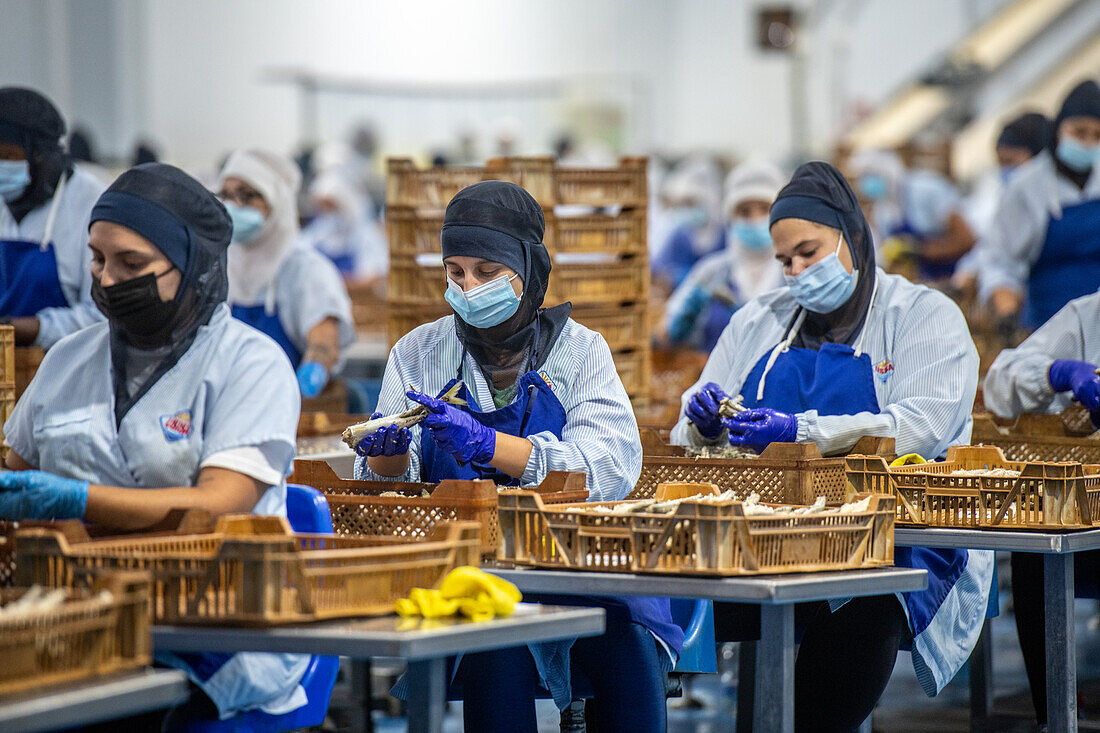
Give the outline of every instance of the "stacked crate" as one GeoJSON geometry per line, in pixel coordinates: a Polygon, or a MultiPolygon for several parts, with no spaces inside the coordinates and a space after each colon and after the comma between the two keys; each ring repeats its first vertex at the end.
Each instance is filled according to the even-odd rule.
{"type": "Polygon", "coordinates": [[[485,167],[436,168],[420,170],[408,159],[389,159],[387,167],[387,233],[390,249],[389,312],[387,333],[391,344],[414,327],[451,313],[443,298],[445,278],[441,257],[440,233],[445,206],[460,189],[482,180],[509,180],[526,188],[542,206],[546,222],[545,242],[554,264],[544,305],[548,307],[567,301],[573,302],[572,318],[604,335],[629,396],[637,405],[647,402],[651,369],[648,318],[649,275],[647,249],[647,160],[642,157],[623,158],[617,168],[575,168],[558,166],[552,157],[492,158],[485,167]]]}

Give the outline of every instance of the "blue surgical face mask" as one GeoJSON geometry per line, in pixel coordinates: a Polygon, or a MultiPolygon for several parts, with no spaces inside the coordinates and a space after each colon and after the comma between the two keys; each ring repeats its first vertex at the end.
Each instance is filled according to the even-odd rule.
{"type": "Polygon", "coordinates": [[[735,240],[740,242],[745,249],[759,252],[770,249],[772,245],[768,216],[757,219],[737,219],[731,225],[728,232],[731,241],[735,240]]]}
{"type": "Polygon", "coordinates": [[[792,295],[801,306],[814,313],[829,313],[836,310],[848,300],[854,291],[858,276],[858,270],[849,273],[839,260],[838,253],[843,242],[842,234],[836,251],[810,266],[795,276],[784,275],[792,295]]]}
{"type": "Polygon", "coordinates": [[[454,281],[448,278],[445,299],[459,317],[468,324],[476,328],[488,328],[501,324],[517,312],[521,300],[511,286],[511,281],[519,274],[515,274],[510,277],[503,275],[465,292],[454,281]]]}
{"type": "Polygon", "coordinates": [[[709,216],[705,208],[698,206],[689,206],[685,207],[679,207],[672,210],[669,214],[678,227],[683,226],[687,226],[693,228],[699,228],[705,225],[709,220],[709,216]]]}
{"type": "Polygon", "coordinates": [[[0,196],[6,202],[13,202],[21,197],[29,185],[31,180],[28,161],[6,161],[0,161],[0,196]]]}
{"type": "Polygon", "coordinates": [[[878,201],[886,198],[888,191],[888,184],[886,179],[881,175],[873,173],[869,173],[861,175],[858,181],[858,187],[861,194],[867,199],[874,201],[878,201]]]}
{"type": "Polygon", "coordinates": [[[1068,136],[1063,136],[1057,145],[1056,152],[1057,157],[1069,168],[1080,173],[1084,173],[1092,169],[1100,155],[1100,145],[1094,146],[1088,146],[1076,139],[1068,136]]]}
{"type": "Polygon", "coordinates": [[[252,241],[259,233],[265,222],[263,214],[255,208],[242,206],[226,201],[225,206],[233,223],[232,242],[245,243],[252,241]]]}

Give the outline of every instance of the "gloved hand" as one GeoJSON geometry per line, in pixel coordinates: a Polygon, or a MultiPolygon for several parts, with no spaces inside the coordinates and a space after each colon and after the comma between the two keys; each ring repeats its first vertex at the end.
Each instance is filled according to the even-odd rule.
{"type": "Polygon", "coordinates": [[[0,473],[0,519],[15,520],[28,520],[79,519],[84,517],[88,496],[89,482],[65,478],[37,470],[0,473]]]}
{"type": "MultiPolygon", "coordinates": [[[[395,425],[391,425],[382,428],[376,432],[363,438],[355,447],[355,452],[362,457],[374,456],[386,456],[401,455],[407,453],[411,440],[411,431],[407,428],[403,428],[395,425]]],[[[382,413],[376,412],[369,417],[372,420],[382,417],[382,413]]]]}
{"type": "Polygon", "coordinates": [[[698,317],[711,299],[711,294],[702,288],[695,287],[684,301],[679,312],[672,321],[669,328],[669,337],[672,342],[677,342],[685,340],[691,332],[698,317]]]}
{"type": "Polygon", "coordinates": [[[489,464],[495,453],[496,443],[496,431],[482,424],[467,412],[428,395],[410,389],[406,394],[408,398],[428,408],[431,413],[423,420],[423,425],[429,429],[434,440],[442,449],[451,454],[462,464],[474,462],[481,464],[489,464]]]}
{"type": "Polygon", "coordinates": [[[1086,362],[1070,360],[1057,360],[1048,368],[1048,380],[1052,388],[1057,392],[1072,391],[1073,395],[1085,408],[1094,413],[1100,410],[1100,377],[1096,373],[1097,366],[1086,362]]]}
{"type": "Polygon", "coordinates": [[[304,397],[313,398],[319,395],[329,380],[328,370],[320,363],[313,361],[306,361],[299,366],[296,373],[301,393],[304,397]]]}
{"type": "Polygon", "coordinates": [[[796,442],[797,434],[797,417],[792,415],[768,408],[754,408],[739,413],[722,421],[729,432],[729,441],[731,446],[740,446],[761,449],[774,442],[796,442]]]}
{"type": "Polygon", "coordinates": [[[729,396],[716,384],[711,381],[692,397],[685,411],[686,416],[694,424],[701,435],[708,439],[713,439],[719,436],[723,428],[722,419],[719,413],[719,402],[729,396]]]}

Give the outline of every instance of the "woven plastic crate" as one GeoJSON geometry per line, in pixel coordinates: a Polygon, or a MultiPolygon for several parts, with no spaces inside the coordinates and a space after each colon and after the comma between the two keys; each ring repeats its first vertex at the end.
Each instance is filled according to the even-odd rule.
{"type": "Polygon", "coordinates": [[[435,587],[454,567],[477,563],[479,525],[471,522],[441,522],[417,542],[408,538],[294,534],[284,517],[229,515],[220,517],[213,533],[143,537],[122,537],[71,543],[59,532],[41,529],[19,530],[16,541],[18,583],[66,587],[78,582],[84,575],[108,568],[149,570],[154,576],[154,616],[161,623],[273,625],[341,617],[390,614],[394,602],[415,587],[435,587]]]}
{"type": "MultiPolygon", "coordinates": [[[[10,618],[0,618],[0,696],[144,666],[151,663],[150,616],[150,579],[148,573],[106,573],[94,580],[91,588],[71,589],[67,600],[60,606],[50,610],[29,613],[10,618]],[[107,602],[96,598],[100,591],[107,591],[112,595],[107,602]]],[[[22,596],[28,588],[8,588],[0,591],[0,600],[5,604],[22,596]]]]}
{"type": "MultiPolygon", "coordinates": [[[[17,351],[15,344],[14,327],[9,325],[0,325],[0,385],[13,388],[19,380],[18,369],[17,351]]],[[[44,354],[41,349],[18,349],[25,356],[34,356],[33,363],[33,369],[30,374],[31,378],[44,354]]]]}
{"type": "Polygon", "coordinates": [[[444,208],[457,192],[468,186],[483,180],[486,171],[480,167],[436,167],[420,170],[410,158],[389,158],[387,162],[386,191],[386,207],[419,207],[424,206],[444,208]]]}
{"type": "Polygon", "coordinates": [[[880,456],[852,455],[847,458],[848,478],[857,491],[878,491],[897,496],[898,522],[915,525],[976,528],[1061,530],[1091,528],[1100,516],[1100,474],[1100,467],[1071,463],[1008,461],[999,448],[992,446],[955,446],[948,449],[947,461],[890,468],[880,456]],[[1020,472],[1019,477],[953,475],[957,470],[1007,469],[1020,472]]]}
{"type": "Polygon", "coordinates": [[[1007,459],[1015,461],[1078,462],[1089,464],[1100,464],[1100,440],[1066,435],[1069,431],[1062,415],[1049,415],[1027,414],[1019,417],[1012,426],[1004,427],[997,425],[989,415],[974,415],[971,443],[995,446],[1001,449],[1007,459]]]}
{"type": "Polygon", "coordinates": [[[623,255],[645,255],[647,251],[647,221],[645,208],[625,210],[615,215],[600,214],[569,216],[549,214],[546,219],[546,234],[544,240],[551,253],[607,253],[623,255]]]}
{"type": "Polygon", "coordinates": [[[548,284],[547,301],[551,303],[570,301],[576,306],[613,305],[646,297],[649,291],[649,275],[648,262],[645,257],[634,256],[617,258],[597,263],[555,262],[548,284]]]}
{"type": "Polygon", "coordinates": [[[402,337],[420,325],[432,322],[442,317],[452,315],[453,311],[441,298],[437,298],[436,303],[423,304],[392,303],[389,309],[386,329],[388,342],[393,345],[402,337]]]}
{"type": "Polygon", "coordinates": [[[495,158],[486,162],[485,177],[511,181],[523,186],[545,208],[561,205],[576,205],[602,207],[644,208],[648,204],[647,183],[647,157],[622,157],[616,167],[600,168],[558,167],[551,156],[495,158]]]}
{"type": "Polygon", "coordinates": [[[647,347],[649,343],[648,316],[648,304],[644,301],[635,301],[609,306],[582,307],[574,309],[571,314],[571,318],[581,324],[602,334],[613,352],[631,349],[639,349],[647,347]]]}
{"type": "Polygon", "coordinates": [[[376,280],[369,281],[345,281],[346,288],[351,302],[353,320],[358,333],[366,334],[381,333],[385,327],[388,305],[386,294],[386,283],[376,280]]]}
{"type": "Polygon", "coordinates": [[[643,348],[612,353],[613,360],[620,378],[627,393],[632,398],[647,398],[649,393],[650,371],[649,348],[643,348]]]}
{"type": "Polygon", "coordinates": [[[388,290],[391,309],[399,304],[434,306],[438,307],[445,303],[443,299],[446,288],[446,274],[441,262],[422,263],[413,258],[397,257],[391,259],[388,279],[388,290]]]}
{"type": "Polygon", "coordinates": [[[893,564],[894,497],[872,495],[866,512],[773,516],[746,516],[739,500],[711,503],[684,500],[672,514],[647,513],[605,514],[591,512],[592,507],[612,507],[624,503],[546,505],[537,494],[511,490],[501,495],[501,526],[504,539],[500,559],[513,564],[562,569],[720,576],[854,569],[893,564]]]}
{"type": "MultiPolygon", "coordinates": [[[[844,456],[823,457],[815,444],[772,443],[758,457],[745,459],[703,458],[688,456],[683,446],[674,446],[662,441],[654,431],[642,428],[643,464],[639,480],[629,499],[653,498],[658,484],[677,481],[714,483],[721,491],[732,490],[742,499],[756,492],[764,502],[796,504],[810,504],[820,495],[832,504],[844,501],[850,492],[844,456]]],[[[853,446],[852,453],[871,453],[892,456],[894,451],[893,439],[863,437],[853,446]]]]}
{"type": "MultiPolygon", "coordinates": [[[[450,520],[476,521],[481,528],[481,555],[495,557],[500,542],[497,486],[490,480],[445,480],[438,484],[388,481],[374,481],[342,479],[323,461],[297,460],[290,481],[312,486],[326,495],[332,515],[334,530],[340,534],[362,534],[422,537],[440,522],[450,520]],[[392,492],[401,496],[380,496],[392,492]]],[[[588,495],[584,485],[584,475],[551,471],[536,490],[545,494],[550,502],[583,501],[588,495]]]]}

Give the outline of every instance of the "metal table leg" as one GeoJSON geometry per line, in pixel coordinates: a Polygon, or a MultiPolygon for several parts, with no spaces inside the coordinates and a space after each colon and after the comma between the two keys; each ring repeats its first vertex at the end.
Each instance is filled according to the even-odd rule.
{"type": "Polygon", "coordinates": [[[410,662],[407,671],[409,681],[408,714],[408,733],[441,733],[446,699],[445,673],[446,669],[445,659],[440,658],[410,662]]]}
{"type": "Polygon", "coordinates": [[[755,691],[757,648],[757,641],[741,641],[739,651],[738,681],[736,719],[736,733],[752,733],[753,727],[753,714],[755,691]]]}
{"type": "Polygon", "coordinates": [[[989,717],[993,701],[992,678],[992,645],[990,635],[990,619],[986,618],[976,644],[969,659],[970,689],[970,733],[984,733],[987,729],[989,717]]]}
{"type": "Polygon", "coordinates": [[[794,623],[794,606],[790,604],[761,604],[761,637],[757,649],[756,688],[754,698],[754,730],[772,733],[794,733],[794,658],[795,654],[794,623]]]}
{"type": "Polygon", "coordinates": [[[1050,731],[1077,732],[1076,680],[1074,610],[1074,558],[1072,553],[1044,555],[1044,579],[1046,626],[1046,664],[1048,720],[1050,731]]]}

